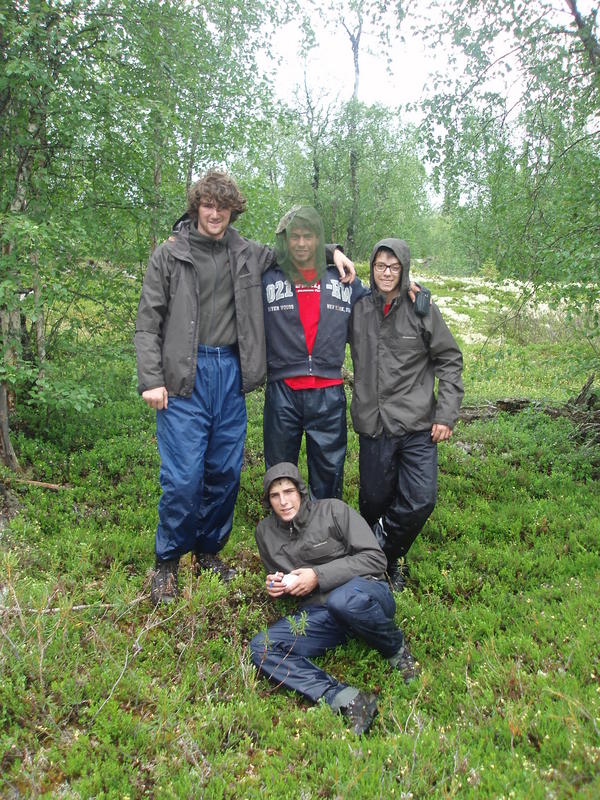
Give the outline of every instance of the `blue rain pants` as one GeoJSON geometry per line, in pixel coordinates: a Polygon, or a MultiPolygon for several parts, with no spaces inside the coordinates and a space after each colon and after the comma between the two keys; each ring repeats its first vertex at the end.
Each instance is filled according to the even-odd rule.
{"type": "Polygon", "coordinates": [[[232,528],[235,502],[239,488],[246,428],[246,406],[241,390],[241,375],[237,349],[230,347],[212,347],[201,345],[198,350],[196,377],[191,397],[169,397],[168,408],[157,412],[157,439],[161,460],[160,479],[162,494],[158,507],[159,519],[155,541],[155,553],[159,560],[171,559],[190,552],[215,554],[224,547],[232,528]]]}
{"type": "Polygon", "coordinates": [[[394,597],[385,581],[362,577],[356,577],[332,591],[324,605],[307,606],[290,617],[284,617],[253,638],[250,644],[251,659],[260,672],[276,683],[299,692],[314,702],[323,697],[330,705],[335,695],[347,686],[308,660],[356,637],[362,638],[367,644],[376,649],[386,658],[395,655],[403,645],[404,636],[393,620],[396,608],[394,597]]]}
{"type": "Polygon", "coordinates": [[[400,557],[404,557],[435,507],[437,492],[437,445],[431,441],[431,430],[427,430],[396,436],[384,434],[374,439],[363,435],[359,436],[359,471],[360,477],[359,512],[371,527],[381,518],[386,540],[382,546],[389,563],[400,557]]]}
{"type": "Polygon", "coordinates": [[[293,390],[282,379],[268,383],[266,388],[263,421],[263,429],[265,464],[267,470],[276,464],[285,461],[297,465],[303,433],[306,437],[306,455],[310,496],[314,499],[337,498],[341,499],[343,486],[343,473],[347,442],[346,397],[343,384],[321,388],[293,390]]]}

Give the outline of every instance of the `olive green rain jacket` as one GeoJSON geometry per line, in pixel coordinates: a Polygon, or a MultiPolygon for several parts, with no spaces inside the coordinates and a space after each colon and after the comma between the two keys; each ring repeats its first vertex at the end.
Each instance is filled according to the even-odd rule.
{"type": "Polygon", "coordinates": [[[350,410],[354,428],[359,434],[376,437],[386,434],[394,436],[430,429],[435,422],[453,428],[457,420],[464,391],[461,377],[463,361],[460,350],[434,302],[425,317],[418,316],[407,293],[409,286],[410,251],[406,241],[390,238],[378,242],[373,249],[370,261],[372,293],[358,301],[353,310],[349,334],[354,371],[354,387],[350,410]],[[385,297],[377,290],[373,276],[373,265],[376,253],[383,246],[393,251],[402,266],[400,293],[392,302],[389,312],[384,316],[385,297]],[[437,377],[437,397],[434,389],[437,377]]]}
{"type": "MultiPolygon", "coordinates": [[[[136,322],[135,342],[138,368],[138,389],[140,394],[145,390],[165,386],[170,395],[191,396],[194,384],[199,340],[199,320],[211,312],[200,300],[202,277],[194,265],[189,248],[189,220],[182,224],[172,236],[155,250],[150,259],[143,284],[136,322]]],[[[243,393],[249,392],[264,382],[266,375],[266,350],[264,329],[261,274],[274,262],[273,250],[243,237],[233,228],[229,227],[224,238],[233,285],[237,339],[241,368],[243,393]]]]}
{"type": "Polygon", "coordinates": [[[306,567],[315,570],[319,584],[311,594],[302,599],[302,605],[320,605],[325,603],[328,595],[332,590],[358,576],[382,580],[387,566],[387,560],[366,521],[343,501],[337,499],[311,500],[296,465],[282,461],[270,468],[264,477],[264,495],[265,507],[269,508],[268,493],[271,485],[276,479],[289,478],[297,487],[301,496],[301,505],[295,517],[288,522],[282,520],[273,512],[259,523],[254,534],[262,562],[268,575],[278,572],[288,573],[294,569],[306,567]]]}

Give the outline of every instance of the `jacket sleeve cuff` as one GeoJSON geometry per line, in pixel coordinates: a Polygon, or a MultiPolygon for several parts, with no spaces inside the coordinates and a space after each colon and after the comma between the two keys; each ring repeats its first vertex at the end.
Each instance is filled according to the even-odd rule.
{"type": "Polygon", "coordinates": [[[331,575],[327,575],[332,571],[326,568],[330,565],[324,564],[326,565],[314,566],[312,568],[317,577],[318,583],[318,588],[322,591],[327,592],[334,588],[336,588],[337,584],[333,583],[331,579],[331,575]]]}
{"type": "Polygon", "coordinates": [[[140,395],[145,391],[157,388],[164,387],[166,388],[166,383],[162,377],[149,381],[145,381],[142,383],[138,383],[138,391],[140,395]]]}

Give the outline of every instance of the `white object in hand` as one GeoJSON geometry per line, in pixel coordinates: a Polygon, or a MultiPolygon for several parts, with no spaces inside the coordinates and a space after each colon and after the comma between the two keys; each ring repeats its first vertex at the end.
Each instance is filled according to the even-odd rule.
{"type": "Polygon", "coordinates": [[[294,588],[299,581],[299,576],[290,573],[284,575],[281,582],[283,586],[289,589],[294,588]]]}

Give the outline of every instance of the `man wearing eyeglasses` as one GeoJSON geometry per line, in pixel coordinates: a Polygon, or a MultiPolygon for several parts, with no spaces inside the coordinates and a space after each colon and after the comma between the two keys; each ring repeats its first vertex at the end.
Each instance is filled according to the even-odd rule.
{"type": "Polygon", "coordinates": [[[354,370],[354,385],[351,412],[354,427],[359,435],[360,513],[371,526],[387,558],[388,574],[394,589],[404,588],[407,552],[435,507],[437,490],[437,444],[450,438],[458,416],[463,395],[461,351],[434,303],[422,312],[406,297],[409,284],[410,251],[406,241],[390,238],[377,242],[370,257],[372,293],[355,304],[350,324],[350,341],[354,370]]]}

